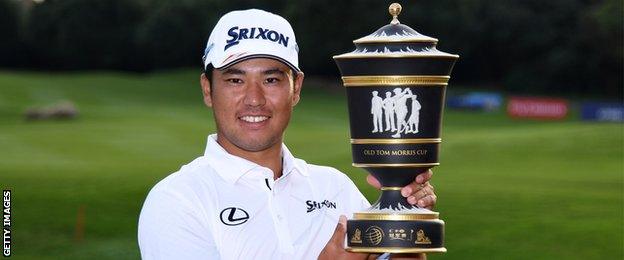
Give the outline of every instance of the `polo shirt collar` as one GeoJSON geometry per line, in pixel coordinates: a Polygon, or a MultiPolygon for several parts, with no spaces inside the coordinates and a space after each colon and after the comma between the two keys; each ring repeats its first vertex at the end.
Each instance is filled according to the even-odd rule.
{"type": "Polygon", "coordinates": [[[286,176],[292,172],[296,172],[301,175],[306,177],[310,175],[309,174],[306,169],[305,165],[305,161],[298,159],[294,157],[286,146],[286,145],[282,143],[282,147],[283,169],[283,173],[282,177],[286,176]]]}
{"type": "MultiPolygon", "coordinates": [[[[210,134],[207,139],[207,144],[204,157],[217,173],[230,184],[234,184],[242,177],[249,172],[257,168],[264,168],[264,167],[243,158],[228,153],[217,141],[217,134],[210,134]]],[[[281,178],[284,178],[292,172],[296,172],[304,176],[309,176],[308,173],[303,166],[304,162],[295,158],[284,144],[282,144],[283,173],[281,178]]]]}

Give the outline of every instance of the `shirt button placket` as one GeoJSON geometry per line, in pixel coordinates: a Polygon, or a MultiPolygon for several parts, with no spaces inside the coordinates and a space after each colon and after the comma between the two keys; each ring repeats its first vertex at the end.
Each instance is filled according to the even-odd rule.
{"type": "Polygon", "coordinates": [[[274,223],[274,227],[278,236],[278,238],[281,250],[285,253],[293,253],[294,249],[288,228],[288,223],[285,222],[285,216],[281,209],[280,200],[278,196],[278,183],[273,180],[272,173],[269,182],[271,186],[271,190],[269,196],[269,204],[271,213],[273,217],[274,223]]]}

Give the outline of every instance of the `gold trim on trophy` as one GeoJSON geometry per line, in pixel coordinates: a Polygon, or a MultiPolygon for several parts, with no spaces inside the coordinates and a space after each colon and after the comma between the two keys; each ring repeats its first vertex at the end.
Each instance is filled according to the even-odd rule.
{"type": "Polygon", "coordinates": [[[417,75],[404,76],[398,75],[388,75],[384,76],[343,76],[342,78],[344,87],[357,86],[381,86],[385,85],[390,86],[412,85],[427,86],[446,86],[451,76],[437,76],[427,75],[429,76],[417,75]]]}
{"type": "Polygon", "coordinates": [[[432,143],[441,143],[441,138],[420,138],[418,139],[351,139],[351,144],[411,144],[432,143]]]}
{"type": "Polygon", "coordinates": [[[409,248],[389,247],[348,247],[347,250],[351,252],[362,253],[377,253],[381,252],[396,253],[424,253],[443,252],[447,252],[446,248],[443,247],[439,248],[409,248]]]}
{"type": "Polygon", "coordinates": [[[427,220],[442,221],[438,219],[439,213],[431,211],[430,213],[424,213],[412,214],[408,213],[404,214],[375,213],[376,212],[355,212],[353,215],[354,219],[359,220],[393,220],[397,221],[414,220],[427,220]]]}
{"type": "Polygon", "coordinates": [[[395,191],[400,190],[403,188],[401,187],[381,187],[380,189],[381,191],[385,191],[389,190],[390,191],[395,191]]]}
{"type": "MultiPolygon", "coordinates": [[[[413,53],[391,54],[385,53],[387,54],[372,53],[366,54],[368,53],[349,53],[333,56],[334,59],[338,59],[361,58],[449,58],[458,59],[460,55],[447,54],[435,53],[431,54],[423,53],[413,53]]],[[[407,42],[414,42],[414,40],[407,40],[407,42]]],[[[372,40],[367,42],[373,42],[372,40]]],[[[399,40],[394,42],[400,42],[399,40]]],[[[383,41],[386,42],[388,41],[383,41]]]]}
{"type": "Polygon", "coordinates": [[[353,163],[352,166],[361,168],[372,167],[428,167],[437,166],[440,164],[438,163],[407,163],[403,164],[403,163],[382,164],[375,164],[357,163],[353,163]]]}

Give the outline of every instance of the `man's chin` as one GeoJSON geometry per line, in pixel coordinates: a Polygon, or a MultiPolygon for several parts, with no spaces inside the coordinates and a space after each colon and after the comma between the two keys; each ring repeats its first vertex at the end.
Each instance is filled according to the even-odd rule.
{"type": "Polygon", "coordinates": [[[265,138],[257,137],[242,137],[236,140],[237,141],[232,143],[240,149],[250,152],[258,152],[266,150],[275,146],[276,145],[281,145],[276,138],[271,138],[263,137],[265,138]]]}
{"type": "Polygon", "coordinates": [[[273,145],[266,143],[258,143],[250,142],[246,142],[242,144],[238,145],[237,143],[236,146],[243,150],[250,152],[260,152],[268,149],[272,147],[273,147],[273,145]]]}

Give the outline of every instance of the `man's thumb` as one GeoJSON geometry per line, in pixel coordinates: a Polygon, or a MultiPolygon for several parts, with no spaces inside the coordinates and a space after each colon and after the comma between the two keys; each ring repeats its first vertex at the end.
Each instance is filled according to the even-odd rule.
{"type": "Polygon", "coordinates": [[[337,225],[333,235],[331,239],[332,243],[335,243],[342,246],[344,243],[345,236],[346,232],[346,228],[347,220],[346,216],[342,215],[339,217],[339,221],[337,225]]]}

